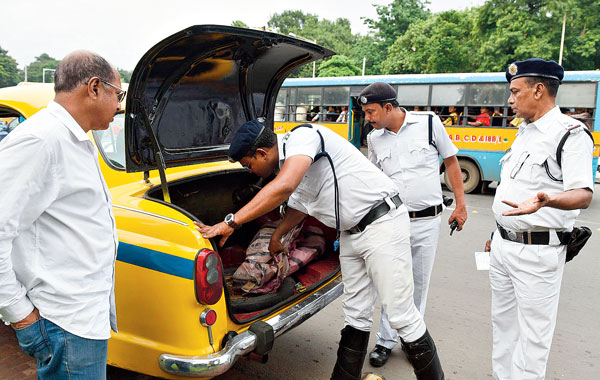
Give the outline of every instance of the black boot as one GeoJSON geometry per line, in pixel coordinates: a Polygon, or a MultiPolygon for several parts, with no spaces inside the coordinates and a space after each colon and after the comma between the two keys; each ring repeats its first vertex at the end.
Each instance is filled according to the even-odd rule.
{"type": "Polygon", "coordinates": [[[434,341],[426,329],[425,334],[415,342],[407,342],[401,341],[406,353],[409,361],[413,367],[417,380],[443,380],[445,379],[434,341]]]}
{"type": "Polygon", "coordinates": [[[361,380],[362,369],[367,350],[368,343],[370,332],[356,329],[348,325],[341,330],[341,338],[337,353],[337,360],[333,372],[331,376],[331,380],[361,380]]]}

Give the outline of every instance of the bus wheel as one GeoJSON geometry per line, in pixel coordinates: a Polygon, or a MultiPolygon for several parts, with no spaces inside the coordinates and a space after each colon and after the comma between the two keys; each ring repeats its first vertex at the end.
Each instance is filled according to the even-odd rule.
{"type": "MultiPolygon", "coordinates": [[[[467,193],[479,192],[481,188],[481,177],[479,171],[477,167],[473,162],[466,160],[459,160],[463,182],[464,192],[467,193]]],[[[449,179],[447,171],[444,171],[444,181],[446,185],[451,191],[453,190],[449,179]]]]}

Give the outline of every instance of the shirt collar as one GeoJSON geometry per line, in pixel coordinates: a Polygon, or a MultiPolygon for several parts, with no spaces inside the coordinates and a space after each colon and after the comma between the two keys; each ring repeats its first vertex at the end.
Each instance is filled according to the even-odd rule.
{"type": "Polygon", "coordinates": [[[50,101],[47,108],[49,112],[53,115],[66,126],[69,131],[80,141],[91,141],[83,129],[75,120],[69,112],[62,106],[54,101],[50,101]]]}
{"type": "Polygon", "coordinates": [[[289,132],[285,134],[276,134],[277,140],[279,159],[279,163],[280,169],[283,165],[283,163],[285,159],[283,150],[285,141],[287,140],[289,132]]]}
{"type": "Polygon", "coordinates": [[[560,113],[560,109],[557,105],[549,111],[540,118],[534,122],[526,124],[525,127],[531,126],[535,127],[542,132],[547,132],[552,123],[555,119],[558,113],[560,113]]]}
{"type": "MultiPolygon", "coordinates": [[[[407,111],[405,108],[401,107],[400,108],[405,114],[404,122],[398,131],[398,133],[406,126],[410,124],[418,123],[418,119],[416,115],[411,112],[407,111]]],[[[385,128],[383,133],[388,133],[396,135],[397,134],[385,128]]]]}

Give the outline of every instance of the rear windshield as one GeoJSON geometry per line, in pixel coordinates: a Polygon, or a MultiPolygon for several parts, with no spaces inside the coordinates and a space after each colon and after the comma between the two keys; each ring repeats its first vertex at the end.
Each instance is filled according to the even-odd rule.
{"type": "Polygon", "coordinates": [[[114,121],[110,123],[109,128],[105,130],[95,130],[92,132],[98,149],[105,162],[112,168],[118,170],[125,170],[125,153],[124,114],[122,113],[115,116],[114,121]]]}

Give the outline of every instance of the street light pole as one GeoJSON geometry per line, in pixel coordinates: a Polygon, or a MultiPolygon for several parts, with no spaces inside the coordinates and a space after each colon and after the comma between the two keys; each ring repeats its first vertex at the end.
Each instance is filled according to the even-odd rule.
{"type": "Polygon", "coordinates": [[[45,74],[48,70],[49,71],[55,72],[57,70],[48,68],[43,68],[43,83],[45,83],[45,74]]]}
{"type": "Polygon", "coordinates": [[[560,50],[559,57],[559,65],[562,65],[562,61],[564,44],[565,33],[566,19],[567,16],[565,11],[565,13],[563,19],[562,31],[561,40],[560,50]]]}

